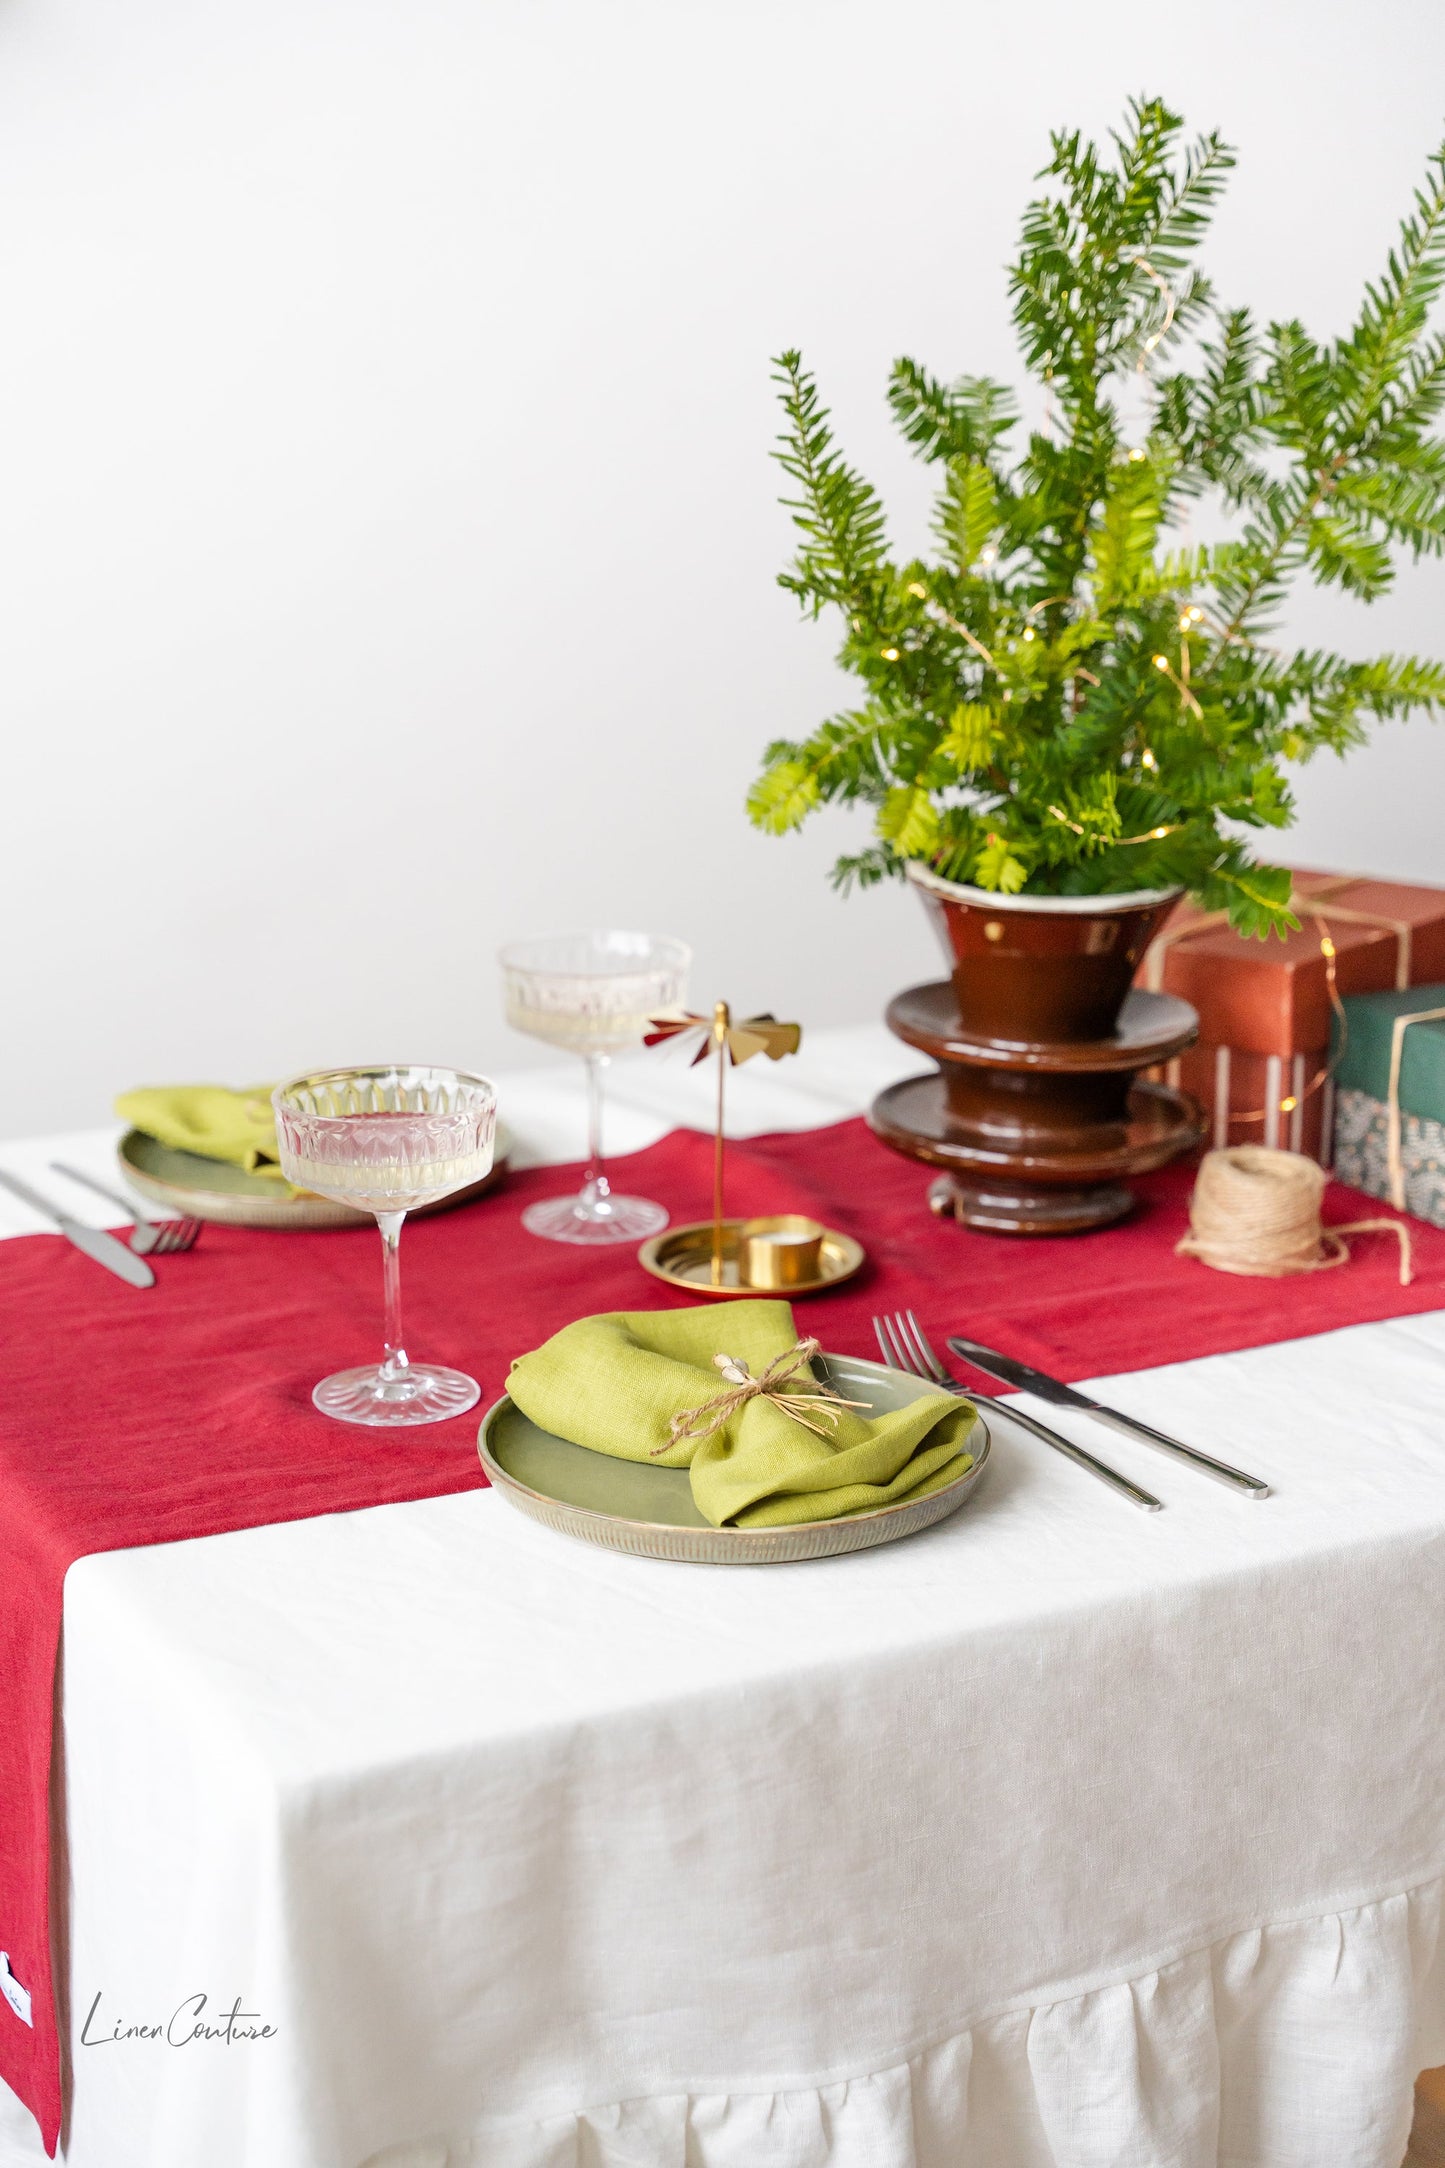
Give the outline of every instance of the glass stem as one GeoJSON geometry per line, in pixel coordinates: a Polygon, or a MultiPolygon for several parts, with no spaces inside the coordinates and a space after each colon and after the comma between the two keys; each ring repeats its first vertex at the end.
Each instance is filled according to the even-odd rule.
{"type": "Polygon", "coordinates": [[[610,1188],[603,1163],[602,1130],[603,1076],[608,1057],[604,1055],[586,1055],[584,1059],[587,1081],[588,1136],[586,1173],[581,1201],[583,1211],[589,1216],[607,1216],[610,1188]]]}
{"type": "Polygon", "coordinates": [[[409,1364],[402,1337],[399,1244],[405,1211],[396,1211],[376,1214],[383,1247],[385,1321],[384,1334],[384,1357],[379,1376],[381,1388],[404,1383],[408,1378],[409,1364]]]}

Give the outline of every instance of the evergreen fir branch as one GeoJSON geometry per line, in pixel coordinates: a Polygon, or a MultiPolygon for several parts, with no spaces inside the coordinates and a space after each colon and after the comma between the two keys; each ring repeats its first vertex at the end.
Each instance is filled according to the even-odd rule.
{"type": "Polygon", "coordinates": [[[804,760],[795,756],[773,760],[752,785],[747,796],[747,811],[754,824],[768,833],[781,834],[798,827],[820,801],[820,791],[816,774],[804,760]]]}
{"type": "Polygon", "coordinates": [[[903,863],[886,847],[874,845],[858,853],[840,856],[831,870],[830,881],[836,890],[845,895],[855,886],[866,890],[891,877],[902,877],[903,863]]]}
{"type": "Polygon", "coordinates": [[[1304,532],[1304,550],[1320,581],[1337,585],[1366,601],[1377,599],[1392,584],[1393,564],[1388,547],[1372,536],[1363,522],[1351,518],[1343,507],[1332,512],[1316,511],[1304,532]]]}
{"type": "Polygon", "coordinates": [[[988,378],[965,377],[947,387],[905,356],[895,362],[888,386],[888,401],[903,435],[928,460],[989,463],[997,445],[1013,426],[1018,416],[1011,392],[988,378]]]}
{"type": "Polygon", "coordinates": [[[926,857],[938,840],[939,818],[930,790],[922,783],[903,783],[889,790],[877,815],[876,826],[880,838],[891,846],[895,855],[901,859],[926,857]]]}
{"type": "Polygon", "coordinates": [[[1101,616],[1110,613],[1136,592],[1147,567],[1151,566],[1162,510],[1157,481],[1148,461],[1121,463],[1109,476],[1103,510],[1093,531],[1094,611],[1101,616]]]}
{"type": "Polygon", "coordinates": [[[1286,764],[1355,745],[1376,722],[1445,711],[1445,662],[1385,656],[1360,663],[1320,649],[1275,654],[1267,639],[1300,575],[1371,599],[1389,584],[1397,552],[1445,556],[1445,443],[1432,433],[1445,406],[1445,339],[1428,321],[1445,288],[1445,150],[1347,339],[1324,346],[1292,319],[1258,331],[1248,311],[1218,309],[1192,366],[1173,364],[1155,385],[1144,443],[1122,443],[1112,385],[1215,306],[1194,258],[1233,155],[1213,136],[1183,147],[1182,122],[1157,101],[1138,100],[1105,150],[1072,133],[1055,136],[1046,192],[1027,206],[1010,289],[1024,359],[1047,386],[1049,420],[1011,451],[1012,398],[987,378],[942,382],[909,359],[895,364],[887,396],[905,441],[944,472],[934,514],[939,560],[896,564],[888,554],[880,499],[840,455],[813,380],[793,353],[776,364],[786,424],[779,451],[801,547],[782,581],[814,615],[836,606],[844,625],[839,660],[865,687],[863,704],[798,740],[775,740],[749,802],[754,821],[780,832],[827,803],[873,805],[877,838],[834,868],[840,885],[870,885],[921,855],[947,875],[1002,892],[1081,895],[1180,885],[1258,935],[1289,926],[1287,871],[1255,863],[1243,837],[1293,818],[1286,764]],[[1185,550],[1167,539],[1174,506],[1211,488],[1241,517],[1233,539],[1185,550]]]}
{"type": "Polygon", "coordinates": [[[1387,390],[1397,381],[1424,329],[1431,308],[1445,284],[1445,149],[1443,145],[1431,158],[1428,184],[1415,193],[1415,214],[1403,220],[1398,248],[1391,250],[1381,280],[1368,286],[1356,328],[1336,349],[1334,367],[1341,393],[1340,442],[1353,447],[1370,425],[1387,390]]]}
{"type": "Polygon", "coordinates": [[[782,583],[813,605],[814,615],[830,600],[845,607],[869,605],[886,546],[885,514],[875,491],[834,450],[829,416],[818,397],[814,379],[803,370],[800,355],[794,349],[775,358],[774,373],[789,426],[774,456],[803,494],[783,500],[804,539],[791,574],[784,574],[782,583]]]}
{"type": "Polygon", "coordinates": [[[998,488],[988,467],[976,458],[958,458],[950,460],[934,516],[934,529],[960,574],[966,574],[973,568],[993,534],[999,512],[998,488]]]}
{"type": "Polygon", "coordinates": [[[1400,387],[1382,398],[1377,422],[1367,435],[1366,451],[1383,462],[1410,462],[1439,448],[1422,440],[1421,431],[1439,415],[1445,403],[1445,337],[1435,335],[1421,341],[1406,363],[1398,381],[1400,387]]]}
{"type": "MultiPolygon", "coordinates": [[[[1433,467],[1445,461],[1422,459],[1416,464],[1377,468],[1364,474],[1342,476],[1335,491],[1336,501],[1379,528],[1388,540],[1409,547],[1416,558],[1445,552],[1445,474],[1438,479],[1433,467]]],[[[1438,455],[1439,447],[1429,448],[1438,455]]]]}
{"type": "Polygon", "coordinates": [[[1233,928],[1243,935],[1265,936],[1298,930],[1299,922],[1288,906],[1294,879],[1289,869],[1265,867],[1244,860],[1231,855],[1213,870],[1201,889],[1200,898],[1206,909],[1227,908],[1233,928]]]}

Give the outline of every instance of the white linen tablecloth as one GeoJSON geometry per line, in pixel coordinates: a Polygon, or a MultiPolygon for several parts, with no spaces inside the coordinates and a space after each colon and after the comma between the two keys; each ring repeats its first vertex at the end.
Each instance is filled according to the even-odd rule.
{"type": "MultiPolygon", "coordinates": [[[[1445,1772],[1445,1314],[1103,1380],[1108,1398],[1270,1477],[1278,1495],[1258,1506],[1082,1419],[1059,1422],[1167,1499],[1145,1517],[1009,1424],[974,1504],[926,1535],[883,1550],[783,1569],[714,1570],[631,1560],[552,1537],[486,1491],[84,1559],[67,1576],[58,1803],[68,1841],[67,1987],[75,2105],[65,2158],[81,2168],[1399,2168],[1415,2071],[1445,2057],[1442,1777],[1445,1772]],[[201,1992],[210,2018],[240,1998],[272,2037],[175,2046],[114,2031],[159,2024],[201,1992]]],[[[911,1063],[878,1032],[818,1039],[789,1108],[784,1070],[733,1107],[740,1129],[834,1120],[911,1063]]],[[[625,1071],[612,1131],[621,1148],[672,1125],[652,1073],[629,1113],[625,1071]]],[[[0,2165],[37,2168],[34,2125],[5,2095],[0,2165]]],[[[38,1176],[49,1147],[0,1153],[38,1176]]],[[[526,1090],[505,1111],[528,1141],[526,1090]]]]}

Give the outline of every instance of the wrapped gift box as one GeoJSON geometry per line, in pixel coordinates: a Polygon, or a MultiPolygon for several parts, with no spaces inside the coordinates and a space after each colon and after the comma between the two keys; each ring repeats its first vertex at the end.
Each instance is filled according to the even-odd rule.
{"type": "Polygon", "coordinates": [[[1213,1146],[1265,1143],[1306,1154],[1324,1163],[1334,1089],[1328,1071],[1328,1047],[1284,1057],[1260,1055],[1223,1046],[1195,1047],[1170,1066],[1168,1080],[1182,1086],[1197,1099],[1208,1115],[1208,1142],[1213,1146]]]}
{"type": "Polygon", "coordinates": [[[1445,980],[1445,889],[1369,877],[1345,876],[1295,869],[1294,878],[1296,897],[1319,912],[1338,943],[1341,927],[1353,923],[1377,924],[1386,927],[1396,938],[1396,988],[1403,989],[1445,980]]]}
{"type": "Polygon", "coordinates": [[[1336,1092],[1335,1170],[1339,1178],[1437,1225],[1445,1226],[1445,982],[1351,999],[1345,1003],[1344,1029],[1337,1027],[1334,1045],[1336,1092]]]}
{"type": "Polygon", "coordinates": [[[1185,903],[1177,907],[1141,965],[1137,983],[1187,999],[1200,1015],[1199,1043],[1169,1073],[1205,1106],[1213,1144],[1263,1142],[1328,1160],[1335,1092],[1327,1072],[1333,1018],[1325,940],[1332,944],[1336,992],[1343,997],[1390,992],[1445,978],[1445,890],[1301,869],[1295,873],[1294,907],[1303,922],[1298,932],[1265,941],[1241,938],[1219,914],[1206,914],[1185,903]]]}

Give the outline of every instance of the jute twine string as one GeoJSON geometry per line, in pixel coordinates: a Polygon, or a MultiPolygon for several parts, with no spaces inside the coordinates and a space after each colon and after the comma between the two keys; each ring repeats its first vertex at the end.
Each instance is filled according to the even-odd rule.
{"type": "Polygon", "coordinates": [[[1245,1145],[1213,1150],[1204,1155],[1191,1201],[1189,1233],[1176,1245],[1179,1253],[1194,1256],[1215,1269],[1242,1275],[1274,1277],[1325,1270],[1349,1261],[1348,1235],[1377,1231],[1395,1234],[1400,1244],[1400,1285],[1410,1285],[1413,1275],[1410,1232],[1398,1219],[1372,1218],[1342,1226],[1323,1227],[1320,1208],[1327,1177],[1320,1165],[1300,1155],[1263,1146],[1245,1145]]]}
{"type": "Polygon", "coordinates": [[[809,1378],[806,1392],[784,1391],[789,1381],[803,1371],[821,1346],[817,1339],[809,1337],[773,1359],[759,1377],[753,1377],[744,1361],[721,1353],[713,1357],[714,1364],[731,1383],[731,1389],[690,1410],[680,1412],[671,1419],[667,1441],[652,1450],[651,1458],[690,1438],[699,1442],[714,1434],[740,1408],[755,1397],[765,1397],[790,1418],[821,1437],[838,1426],[838,1408],[863,1409],[873,1404],[846,1399],[828,1386],[809,1378]]]}

